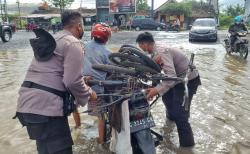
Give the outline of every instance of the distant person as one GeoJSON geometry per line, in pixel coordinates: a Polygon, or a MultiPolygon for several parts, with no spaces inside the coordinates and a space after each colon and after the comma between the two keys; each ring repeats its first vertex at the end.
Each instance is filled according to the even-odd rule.
{"type": "Polygon", "coordinates": [[[38,29],[34,30],[37,38],[30,40],[34,53],[34,57],[29,68],[28,68],[26,76],[19,91],[16,116],[17,116],[22,125],[26,127],[30,139],[36,141],[38,154],[72,154],[72,148],[73,142],[70,130],[67,116],[74,110],[74,104],[83,106],[87,103],[89,99],[93,101],[96,99],[96,93],[89,87],[85,83],[82,73],[84,50],[81,41],[84,31],[83,19],[80,13],[76,12],[65,11],[62,16],[63,31],[57,34],[54,39],[48,32],[42,29],[38,29]]]}
{"type": "Polygon", "coordinates": [[[122,20],[120,15],[117,20],[118,32],[120,29],[122,24],[122,20]]]}
{"type": "Polygon", "coordinates": [[[131,28],[132,21],[130,17],[129,19],[126,23],[126,27],[128,31],[129,30],[130,32],[131,28]]]}
{"type": "Polygon", "coordinates": [[[181,26],[179,18],[177,17],[175,21],[174,20],[174,24],[175,30],[176,28],[179,32],[180,28],[180,24],[181,26]]]}
{"type": "Polygon", "coordinates": [[[116,32],[118,31],[118,23],[116,19],[114,19],[113,22],[113,31],[116,32]]]}
{"type": "Polygon", "coordinates": [[[53,18],[51,20],[51,27],[54,35],[56,33],[57,29],[56,25],[57,26],[56,20],[57,19],[53,18]]]}

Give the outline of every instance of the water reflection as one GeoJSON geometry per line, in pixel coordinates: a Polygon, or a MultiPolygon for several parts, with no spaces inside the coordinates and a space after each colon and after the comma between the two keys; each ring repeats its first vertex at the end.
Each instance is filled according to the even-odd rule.
{"type": "Polygon", "coordinates": [[[1,91],[0,96],[0,117],[1,125],[0,129],[1,133],[0,138],[0,153],[6,153],[15,154],[21,151],[28,154],[34,152],[34,143],[28,140],[26,132],[21,128],[20,124],[18,124],[16,120],[12,120],[16,107],[17,92],[24,76],[32,55],[29,49],[27,50],[10,51],[0,52],[0,87],[1,91]],[[23,145],[28,145],[25,149],[23,145]]]}
{"type": "Polygon", "coordinates": [[[244,59],[240,58],[239,56],[231,55],[226,54],[223,62],[226,69],[227,67],[227,71],[228,75],[227,75],[224,80],[231,84],[236,85],[242,85],[246,84],[244,82],[242,83],[243,80],[246,76],[247,66],[248,62],[244,59]]]}
{"type": "Polygon", "coordinates": [[[242,143],[243,142],[239,142],[233,145],[233,146],[230,154],[249,154],[250,152],[250,142],[246,142],[242,143]]]}

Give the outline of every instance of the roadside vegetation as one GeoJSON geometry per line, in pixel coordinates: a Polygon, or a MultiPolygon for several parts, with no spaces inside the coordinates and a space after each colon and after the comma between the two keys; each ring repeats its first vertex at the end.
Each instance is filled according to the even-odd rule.
{"type": "Polygon", "coordinates": [[[243,7],[238,4],[235,6],[230,6],[228,7],[224,10],[222,10],[219,16],[220,24],[220,29],[228,29],[231,24],[233,24],[234,20],[234,16],[235,18],[236,16],[244,14],[244,7],[243,7]]]}

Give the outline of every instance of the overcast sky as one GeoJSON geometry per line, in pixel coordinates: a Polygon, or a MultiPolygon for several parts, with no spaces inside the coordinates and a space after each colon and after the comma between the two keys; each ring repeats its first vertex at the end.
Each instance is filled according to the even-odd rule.
{"type": "MultiPolygon", "coordinates": [[[[227,5],[225,6],[229,5],[238,4],[236,3],[244,4],[244,0],[219,0],[220,6],[227,5]]],[[[82,0],[83,1],[82,6],[82,7],[95,8],[95,0],[82,0]]],[[[154,0],[154,9],[158,8],[161,5],[168,0],[154,0]]],[[[19,0],[21,4],[22,3],[39,3],[43,1],[41,0],[19,0]]],[[[72,6],[72,8],[79,8],[80,6],[80,4],[81,0],[76,0],[75,1],[72,6]]],[[[7,3],[16,3],[16,0],[7,0],[7,3]]],[[[151,5],[151,0],[148,0],[148,4],[151,5]]],[[[178,0],[176,1],[180,1],[182,0],[178,0]]]]}
{"type": "MultiPolygon", "coordinates": [[[[95,8],[95,0],[82,0],[83,1],[82,6],[82,7],[95,8]]],[[[22,3],[39,3],[43,1],[41,0],[19,0],[21,4],[22,3]]],[[[159,6],[165,2],[167,1],[165,0],[154,0],[154,8],[158,8],[159,6]]],[[[76,0],[75,1],[72,6],[73,8],[77,8],[81,6],[80,5],[81,0],[76,0]]],[[[8,1],[6,2],[11,4],[16,3],[16,0],[7,0],[8,1]]],[[[151,0],[148,0],[149,5],[151,5],[151,0]]]]}

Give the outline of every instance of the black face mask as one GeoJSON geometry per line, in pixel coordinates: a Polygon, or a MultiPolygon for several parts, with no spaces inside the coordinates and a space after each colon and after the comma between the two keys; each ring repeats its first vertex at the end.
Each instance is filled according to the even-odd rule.
{"type": "Polygon", "coordinates": [[[79,37],[80,40],[83,38],[84,32],[82,32],[79,37]]]}
{"type": "Polygon", "coordinates": [[[84,33],[83,27],[82,30],[79,30],[78,28],[79,36],[80,41],[83,37],[84,33]]]}

